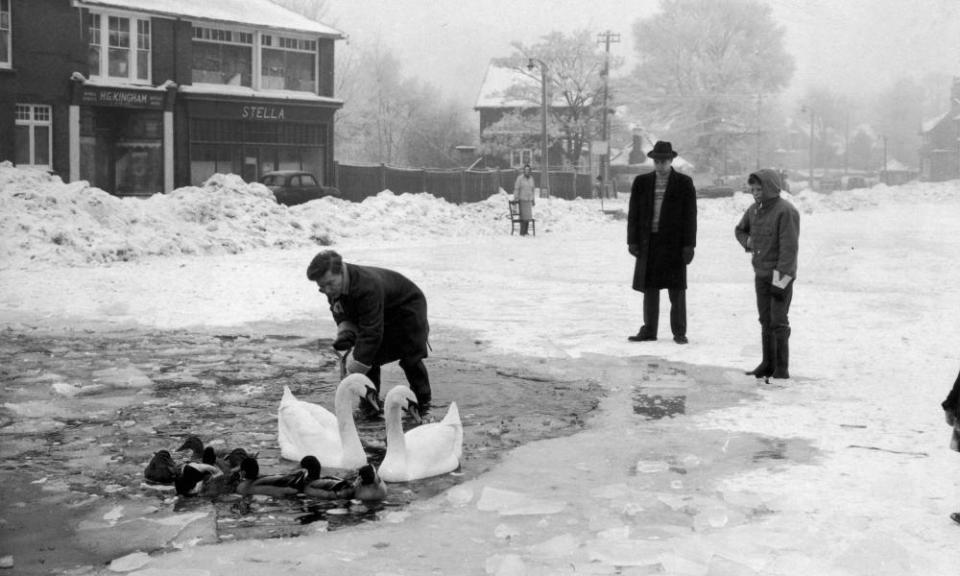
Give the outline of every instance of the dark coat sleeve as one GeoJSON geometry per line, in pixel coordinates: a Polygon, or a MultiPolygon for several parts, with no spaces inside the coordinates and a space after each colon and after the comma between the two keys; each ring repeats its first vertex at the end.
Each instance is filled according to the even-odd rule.
{"type": "Polygon", "coordinates": [[[941,405],[944,410],[953,413],[956,417],[960,418],[960,375],[959,373],[957,379],[947,397],[941,405]]]}
{"type": "Polygon", "coordinates": [[[697,213],[696,192],[692,178],[682,175],[683,187],[683,205],[682,209],[683,213],[683,247],[696,247],[697,223],[697,213]]]}
{"type": "Polygon", "coordinates": [[[750,211],[757,209],[755,204],[745,211],[740,221],[735,228],[735,237],[747,253],[752,251],[748,243],[751,234],[750,215],[750,211]]]}
{"type": "Polygon", "coordinates": [[[627,224],[627,245],[640,245],[643,237],[641,230],[642,223],[646,215],[646,207],[644,202],[643,185],[643,175],[635,177],[633,182],[629,202],[627,224]]]}

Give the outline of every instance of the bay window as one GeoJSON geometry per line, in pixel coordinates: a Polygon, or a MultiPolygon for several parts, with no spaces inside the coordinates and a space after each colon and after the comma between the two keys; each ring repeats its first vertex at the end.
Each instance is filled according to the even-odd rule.
{"type": "Polygon", "coordinates": [[[261,35],[261,80],[263,89],[277,89],[316,92],[316,63],[317,41],[311,40],[265,35],[261,35]]]}
{"type": "Polygon", "coordinates": [[[0,0],[0,68],[9,68],[12,64],[11,20],[11,0],[0,0]]]}
{"type": "Polygon", "coordinates": [[[86,15],[86,26],[88,38],[88,63],[90,75],[94,77],[103,77],[148,83],[151,77],[151,24],[149,19],[101,14],[89,11],[86,15]]]}
{"type": "Polygon", "coordinates": [[[192,81],[198,83],[229,85],[252,87],[253,65],[253,33],[205,27],[194,27],[192,49],[193,54],[192,81]]]}

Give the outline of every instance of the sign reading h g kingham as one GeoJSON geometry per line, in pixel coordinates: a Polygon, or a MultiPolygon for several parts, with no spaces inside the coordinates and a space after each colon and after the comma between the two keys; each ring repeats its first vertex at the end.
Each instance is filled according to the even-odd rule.
{"type": "Polygon", "coordinates": [[[114,88],[84,87],[81,96],[81,105],[139,108],[163,109],[165,93],[157,91],[145,91],[114,88]]]}

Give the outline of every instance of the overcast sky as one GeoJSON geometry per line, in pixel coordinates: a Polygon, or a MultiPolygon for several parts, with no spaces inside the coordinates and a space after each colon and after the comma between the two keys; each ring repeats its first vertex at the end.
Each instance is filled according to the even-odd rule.
{"type": "MultiPolygon", "coordinates": [[[[600,32],[607,30],[620,34],[620,43],[612,45],[611,51],[627,59],[628,67],[633,60],[632,25],[636,20],[656,13],[660,9],[658,0],[326,0],[328,22],[349,35],[351,47],[380,43],[398,54],[404,76],[416,76],[438,87],[444,94],[473,106],[488,60],[511,54],[510,42],[534,43],[553,30],[568,32],[584,28],[600,32]]],[[[796,58],[797,68],[789,94],[801,95],[808,84],[814,83],[847,93],[880,90],[900,76],[936,71],[960,76],[960,0],[766,0],[773,8],[774,18],[786,28],[786,47],[796,58]]]]}

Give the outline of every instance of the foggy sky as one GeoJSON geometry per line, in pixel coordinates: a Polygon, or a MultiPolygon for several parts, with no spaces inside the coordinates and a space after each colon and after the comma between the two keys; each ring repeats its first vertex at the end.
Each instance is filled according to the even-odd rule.
{"type": "MultiPolygon", "coordinates": [[[[445,95],[473,107],[488,60],[511,54],[510,42],[534,43],[553,30],[568,32],[584,28],[620,33],[620,43],[612,45],[611,52],[627,59],[620,75],[630,69],[635,59],[632,40],[632,24],[636,19],[657,13],[660,0],[326,0],[327,21],[350,36],[348,43],[339,43],[340,54],[379,42],[381,47],[393,51],[401,61],[403,76],[415,76],[433,85],[445,95]]],[[[903,75],[917,77],[936,71],[960,76],[960,0],[766,0],[773,10],[774,19],[786,29],[785,45],[798,64],[787,97],[800,97],[810,85],[826,87],[840,93],[862,94],[881,90],[903,75]]]]}

